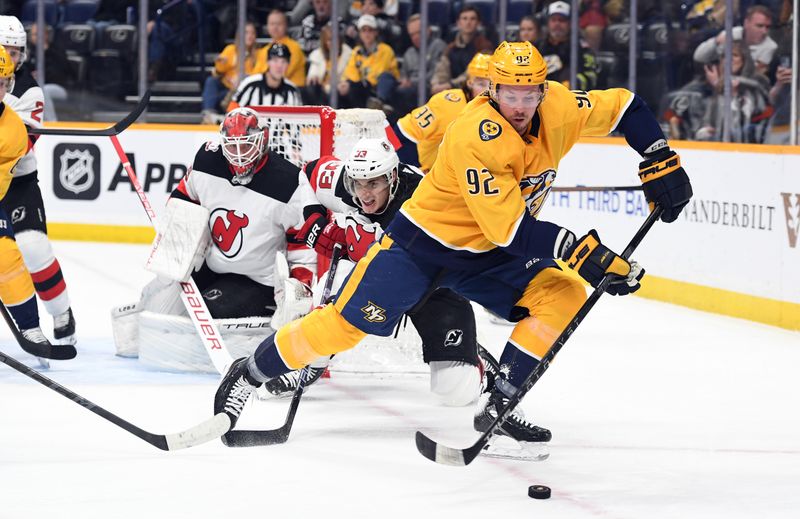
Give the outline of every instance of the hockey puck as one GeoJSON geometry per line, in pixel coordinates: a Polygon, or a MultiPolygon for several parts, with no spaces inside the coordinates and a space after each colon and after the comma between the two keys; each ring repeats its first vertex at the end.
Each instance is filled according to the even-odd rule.
{"type": "Polygon", "coordinates": [[[551,497],[551,490],[549,487],[542,485],[533,485],[529,486],[528,493],[529,497],[536,499],[547,499],[551,497]]]}

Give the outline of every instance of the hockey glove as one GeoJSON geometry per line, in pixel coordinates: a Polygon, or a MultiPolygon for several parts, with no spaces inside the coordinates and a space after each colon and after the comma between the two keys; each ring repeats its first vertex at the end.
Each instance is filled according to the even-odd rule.
{"type": "Polygon", "coordinates": [[[602,244],[596,231],[592,230],[576,242],[574,235],[565,240],[565,246],[561,258],[594,288],[598,286],[601,280],[607,275],[612,275],[612,280],[605,291],[612,295],[626,295],[637,291],[640,287],[640,282],[645,272],[636,262],[629,262],[616,254],[602,244]]]}
{"type": "Polygon", "coordinates": [[[297,238],[304,243],[310,248],[315,248],[315,245],[325,227],[328,223],[327,215],[319,212],[313,212],[304,223],[297,234],[297,238]]]}
{"type": "Polygon", "coordinates": [[[346,230],[335,223],[337,222],[331,222],[327,224],[319,235],[313,247],[316,252],[328,258],[332,257],[334,247],[337,243],[346,246],[347,241],[346,236],[346,230]]]}
{"type": "Polygon", "coordinates": [[[646,159],[639,166],[639,177],[643,185],[645,197],[649,204],[651,213],[656,203],[663,209],[661,220],[668,223],[676,220],[682,209],[689,201],[693,193],[689,178],[685,171],[681,166],[680,159],[676,152],[664,147],[651,155],[646,155],[646,159]]]}
{"type": "Polygon", "coordinates": [[[350,260],[357,262],[365,255],[370,247],[376,240],[376,229],[357,223],[353,224],[348,224],[346,231],[346,247],[345,249],[350,260]]]}

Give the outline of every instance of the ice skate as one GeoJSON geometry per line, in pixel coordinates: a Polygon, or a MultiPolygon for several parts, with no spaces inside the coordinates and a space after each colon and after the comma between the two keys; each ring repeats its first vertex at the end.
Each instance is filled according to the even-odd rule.
{"type": "Polygon", "coordinates": [[[242,412],[244,407],[252,392],[261,384],[252,379],[247,372],[248,358],[244,357],[233,362],[233,363],[224,377],[215,395],[214,406],[214,414],[225,412],[229,417],[231,422],[230,429],[234,428],[242,412]]]}
{"type": "MultiPolygon", "coordinates": [[[[534,425],[526,420],[521,410],[517,409],[503,422],[482,454],[490,457],[509,458],[534,461],[541,461],[549,458],[549,452],[545,443],[550,441],[552,437],[550,430],[534,425]]],[[[508,402],[508,398],[498,387],[490,391],[482,394],[478,403],[478,410],[474,417],[474,428],[481,433],[487,431],[492,423],[508,402]]]]}
{"type": "Polygon", "coordinates": [[[56,341],[56,344],[69,345],[75,345],[77,341],[75,334],[75,321],[71,307],[68,310],[58,315],[54,316],[54,337],[56,341]]]}
{"type": "MultiPolygon", "coordinates": [[[[297,388],[299,383],[302,370],[294,370],[270,380],[264,384],[263,389],[259,389],[259,398],[279,397],[279,398],[292,396],[297,388]]],[[[306,380],[303,388],[306,389],[312,384],[321,378],[325,371],[326,367],[317,367],[309,366],[306,380]]]]}

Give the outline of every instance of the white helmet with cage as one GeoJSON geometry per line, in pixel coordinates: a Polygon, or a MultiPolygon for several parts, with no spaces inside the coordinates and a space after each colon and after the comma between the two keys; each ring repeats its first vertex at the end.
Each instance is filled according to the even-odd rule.
{"type": "Polygon", "coordinates": [[[25,61],[27,56],[26,54],[27,34],[22,24],[18,18],[14,16],[0,16],[0,45],[7,47],[16,47],[20,49],[21,56],[19,58],[16,65],[18,69],[25,61]]]}
{"type": "Polygon", "coordinates": [[[389,193],[388,200],[380,212],[386,209],[396,193],[399,184],[398,179],[398,173],[399,159],[393,146],[384,138],[362,138],[354,146],[349,157],[345,163],[344,186],[353,199],[357,206],[362,207],[361,202],[357,196],[355,188],[357,180],[369,180],[384,177],[388,183],[389,193]]]}

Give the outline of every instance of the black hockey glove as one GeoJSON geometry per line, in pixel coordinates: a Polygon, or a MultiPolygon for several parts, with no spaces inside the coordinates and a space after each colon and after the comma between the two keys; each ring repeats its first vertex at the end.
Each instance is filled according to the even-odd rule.
{"type": "Polygon", "coordinates": [[[306,244],[310,248],[314,248],[317,242],[328,222],[327,214],[319,212],[311,212],[297,234],[297,238],[306,244]]]}
{"type": "Polygon", "coordinates": [[[667,147],[657,151],[650,155],[646,155],[646,159],[639,164],[639,177],[643,185],[644,194],[652,212],[656,203],[663,209],[661,220],[668,223],[676,220],[682,209],[689,201],[693,193],[689,178],[682,166],[678,154],[667,147]]]}
{"type": "Polygon", "coordinates": [[[616,254],[602,244],[596,231],[592,230],[576,242],[575,235],[568,231],[570,235],[564,240],[561,257],[567,264],[569,268],[573,269],[595,289],[606,275],[612,275],[612,280],[605,291],[612,295],[626,295],[637,291],[640,287],[640,282],[645,272],[636,262],[629,262],[616,254]]]}

